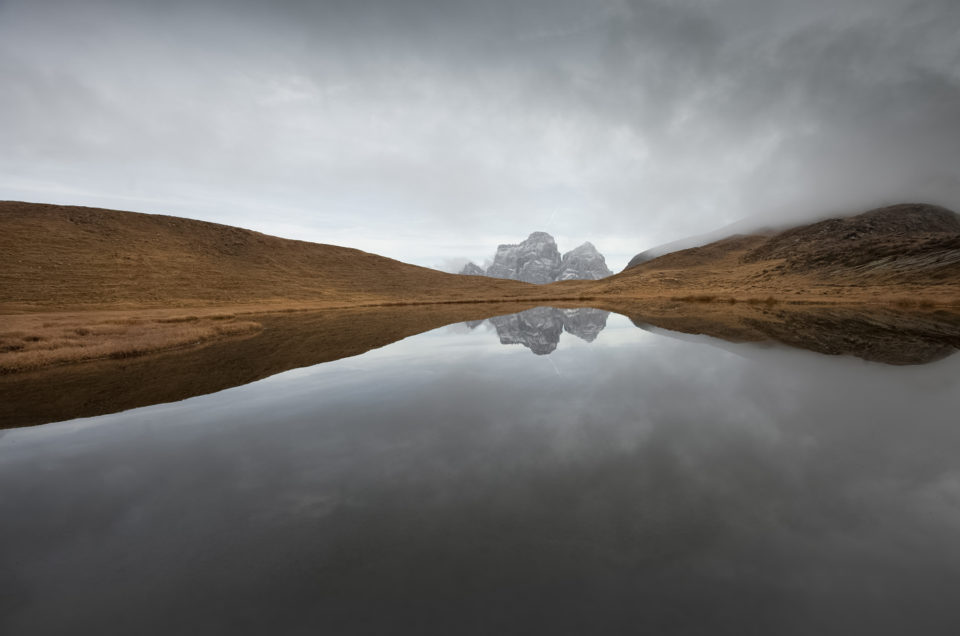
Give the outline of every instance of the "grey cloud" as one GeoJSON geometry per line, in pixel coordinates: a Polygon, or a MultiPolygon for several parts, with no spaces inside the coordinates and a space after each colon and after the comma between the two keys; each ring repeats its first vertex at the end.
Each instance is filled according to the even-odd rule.
{"type": "Polygon", "coordinates": [[[769,220],[851,210],[898,200],[927,200],[960,209],[960,73],[960,10],[951,0],[806,2],[716,1],[504,2],[200,2],[7,2],[0,5],[0,69],[6,98],[0,101],[0,141],[7,151],[0,161],[0,197],[126,207],[139,196],[144,208],[355,245],[376,244],[392,256],[432,266],[455,257],[482,258],[493,239],[541,230],[590,238],[617,268],[640,249],[751,216],[769,220]],[[465,233],[478,238],[470,253],[453,253],[442,246],[465,233]]]}

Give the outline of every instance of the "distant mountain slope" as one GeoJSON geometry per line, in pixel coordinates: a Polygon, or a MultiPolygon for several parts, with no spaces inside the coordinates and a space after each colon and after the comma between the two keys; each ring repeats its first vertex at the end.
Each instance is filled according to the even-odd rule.
{"type": "MultiPolygon", "coordinates": [[[[278,238],[239,228],[174,217],[78,207],[0,201],[0,312],[97,308],[112,309],[244,304],[323,307],[428,302],[590,300],[605,297],[707,297],[898,302],[921,297],[929,304],[960,304],[960,221],[953,212],[933,205],[907,204],[878,209],[854,217],[827,220],[777,232],[731,236],[706,245],[668,253],[601,280],[564,280],[543,286],[484,276],[461,276],[415,266],[354,249],[278,238]]],[[[603,259],[588,243],[560,258],[552,241],[538,240],[529,249],[500,249],[506,256],[523,252],[532,258],[512,263],[519,278],[521,272],[569,277],[584,269],[583,278],[604,266],[603,259]]]]}
{"type": "Polygon", "coordinates": [[[639,254],[633,266],[597,285],[594,292],[642,296],[692,293],[705,295],[712,293],[739,295],[746,293],[769,294],[776,298],[808,294],[823,296],[850,295],[870,288],[875,296],[886,290],[896,295],[934,290],[950,294],[951,300],[960,295],[960,216],[940,206],[924,204],[901,204],[872,210],[849,218],[830,219],[777,232],[732,236],[698,247],[675,251],[644,261],[639,254]]]}
{"type": "Polygon", "coordinates": [[[854,268],[872,264],[902,271],[941,267],[960,262],[960,217],[951,211],[938,206],[919,204],[902,204],[873,210],[853,217],[827,220],[787,230],[771,237],[743,257],[745,263],[783,259],[788,270],[807,271],[836,267],[854,268]]]}
{"type": "Polygon", "coordinates": [[[661,256],[687,249],[704,246],[732,236],[745,235],[757,235],[768,236],[787,228],[796,226],[792,223],[784,223],[774,226],[757,218],[745,218],[706,233],[685,237],[647,249],[637,254],[629,261],[624,270],[632,268],[661,256]]]}
{"type": "Polygon", "coordinates": [[[469,278],[432,270],[349,248],[284,239],[234,227],[175,217],[80,207],[0,201],[0,303],[31,306],[156,305],[203,303],[237,303],[279,300],[326,301],[333,303],[393,302],[472,299],[490,296],[509,298],[524,294],[530,286],[518,282],[477,277],[469,278]]]}

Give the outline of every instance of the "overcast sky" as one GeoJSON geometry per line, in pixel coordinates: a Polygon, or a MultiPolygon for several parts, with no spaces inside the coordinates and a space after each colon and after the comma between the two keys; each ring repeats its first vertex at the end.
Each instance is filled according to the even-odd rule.
{"type": "Polygon", "coordinates": [[[794,215],[863,210],[878,204],[922,200],[960,209],[960,3],[955,0],[676,0],[342,0],[338,1],[116,0],[0,0],[0,199],[90,205],[211,220],[287,237],[351,246],[427,266],[451,268],[459,257],[483,262],[500,242],[517,242],[535,229],[553,233],[562,252],[590,239],[617,271],[640,250],[752,216],[771,222],[794,215]]]}

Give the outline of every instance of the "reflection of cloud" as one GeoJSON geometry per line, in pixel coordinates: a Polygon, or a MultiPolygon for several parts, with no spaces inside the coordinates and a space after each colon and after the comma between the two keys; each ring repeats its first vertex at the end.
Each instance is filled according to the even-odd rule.
{"type": "Polygon", "coordinates": [[[960,569],[956,499],[960,359],[949,358],[923,367],[897,368],[788,350],[758,350],[748,359],[695,343],[652,337],[617,347],[572,347],[558,352],[564,375],[530,355],[465,355],[451,343],[476,339],[437,331],[402,341],[411,349],[431,350],[419,364],[409,357],[370,354],[336,362],[278,383],[258,383],[166,408],[119,413],[56,437],[45,427],[18,431],[0,451],[0,537],[6,594],[18,601],[5,607],[4,619],[30,633],[86,632],[105,633],[119,624],[139,626],[138,633],[171,633],[184,624],[223,624],[226,608],[240,613],[235,629],[388,633],[414,619],[419,633],[496,633],[506,620],[521,633],[557,632],[588,623],[596,633],[710,633],[721,623],[731,633],[848,633],[852,623],[872,634],[900,634],[905,625],[952,626],[956,613],[953,577],[960,569]]]}

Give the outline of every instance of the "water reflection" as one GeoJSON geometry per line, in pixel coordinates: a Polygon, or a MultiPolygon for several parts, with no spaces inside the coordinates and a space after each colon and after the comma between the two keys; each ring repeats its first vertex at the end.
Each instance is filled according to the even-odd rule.
{"type": "MultiPolygon", "coordinates": [[[[520,344],[528,348],[536,355],[547,355],[555,350],[560,339],[561,333],[565,331],[587,342],[593,342],[606,325],[607,318],[610,312],[592,308],[561,309],[550,307],[538,307],[518,313],[492,317],[487,321],[495,327],[501,344],[520,344]]],[[[467,325],[474,328],[484,321],[470,321],[467,325]]]]}
{"type": "Polygon", "coordinates": [[[687,334],[700,335],[735,344],[750,343],[776,344],[825,354],[850,356],[891,365],[929,364],[953,354],[960,345],[960,315],[940,310],[912,314],[877,307],[727,304],[697,304],[663,301],[636,303],[608,303],[603,309],[532,307],[517,312],[517,304],[417,306],[258,316],[264,328],[256,337],[216,342],[199,348],[134,359],[102,361],[0,377],[0,427],[18,427],[99,415],[158,403],[173,402],[246,384],[283,372],[358,355],[441,326],[462,323],[474,328],[485,323],[493,326],[502,344],[521,344],[537,355],[556,353],[563,331],[587,342],[594,342],[613,312],[629,317],[635,326],[664,335],[687,334]]]}
{"type": "Polygon", "coordinates": [[[610,315],[602,337],[590,345],[566,337],[548,358],[501,345],[489,333],[434,330],[361,355],[290,372],[195,399],[70,423],[8,431],[0,440],[0,630],[10,636],[74,633],[135,634],[601,634],[954,635],[960,615],[955,603],[960,582],[960,427],[960,356],[918,366],[898,367],[792,349],[746,345],[732,350],[645,332],[620,315],[610,315]]]}

